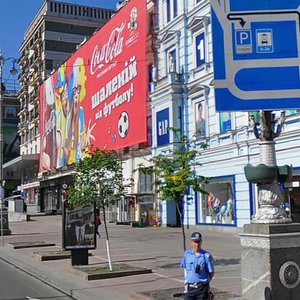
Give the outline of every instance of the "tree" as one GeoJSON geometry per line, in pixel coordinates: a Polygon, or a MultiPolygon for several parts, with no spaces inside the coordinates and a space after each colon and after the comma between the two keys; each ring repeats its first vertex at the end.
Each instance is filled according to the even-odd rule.
{"type": "MultiPolygon", "coordinates": [[[[150,159],[153,164],[153,168],[150,169],[140,166],[145,172],[153,172],[156,177],[154,184],[160,194],[161,200],[174,200],[175,202],[177,211],[180,217],[180,225],[182,230],[183,244],[183,249],[186,250],[186,237],[182,211],[183,210],[184,198],[187,194],[188,190],[191,188],[195,191],[205,194],[208,194],[203,188],[203,184],[208,182],[208,178],[197,174],[195,168],[201,165],[197,160],[199,153],[197,150],[193,149],[190,142],[186,136],[180,134],[178,142],[173,145],[173,149],[169,149],[162,153],[150,159]]],[[[205,150],[206,144],[201,143],[200,147],[205,150]]],[[[170,128],[175,133],[181,132],[177,129],[170,128]]]]}
{"type": "Polygon", "coordinates": [[[117,152],[90,147],[85,158],[77,163],[75,165],[74,185],[68,189],[68,202],[75,205],[96,204],[103,213],[103,220],[105,228],[108,257],[110,270],[112,270],[110,255],[109,238],[105,212],[108,207],[115,204],[122,199],[124,192],[122,169],[122,162],[117,152]]]}

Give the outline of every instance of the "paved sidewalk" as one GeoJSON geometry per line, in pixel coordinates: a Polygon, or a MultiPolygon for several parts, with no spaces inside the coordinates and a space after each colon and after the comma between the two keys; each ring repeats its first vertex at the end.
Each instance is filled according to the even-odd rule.
{"type": "MultiPolygon", "coordinates": [[[[180,228],[157,228],[153,227],[143,228],[133,228],[127,225],[121,225],[109,224],[109,228],[112,262],[123,262],[134,266],[150,268],[154,271],[150,274],[121,277],[91,281],[87,281],[81,277],[70,272],[71,266],[70,259],[42,262],[33,257],[32,252],[61,248],[62,240],[62,224],[60,215],[52,216],[33,216],[29,222],[17,222],[8,224],[13,235],[4,237],[6,247],[0,247],[0,258],[8,262],[79,300],[108,299],[122,300],[133,299],[152,299],[145,295],[150,295],[149,291],[177,288],[181,288],[183,284],[183,271],[178,267],[182,252],[182,237],[180,228]],[[7,247],[7,243],[29,241],[55,242],[57,247],[32,248],[11,250],[7,247]]],[[[241,280],[240,259],[241,251],[239,234],[229,228],[204,227],[196,229],[203,233],[203,247],[214,255],[216,267],[216,274],[211,286],[222,291],[227,291],[238,296],[241,294],[241,280]]],[[[106,248],[104,236],[104,225],[100,225],[102,232],[102,238],[98,240],[98,249],[90,251],[93,255],[89,259],[89,265],[107,261],[106,248]]],[[[187,238],[193,230],[191,227],[187,232],[187,238]]]]}

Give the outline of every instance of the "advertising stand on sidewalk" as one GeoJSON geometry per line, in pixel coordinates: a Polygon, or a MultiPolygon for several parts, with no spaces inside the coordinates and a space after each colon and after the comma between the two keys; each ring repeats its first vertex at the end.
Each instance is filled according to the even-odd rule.
{"type": "Polygon", "coordinates": [[[95,205],[74,206],[65,201],[63,204],[63,248],[67,250],[71,250],[71,265],[88,265],[88,250],[97,248],[96,247],[95,216],[95,205]]]}

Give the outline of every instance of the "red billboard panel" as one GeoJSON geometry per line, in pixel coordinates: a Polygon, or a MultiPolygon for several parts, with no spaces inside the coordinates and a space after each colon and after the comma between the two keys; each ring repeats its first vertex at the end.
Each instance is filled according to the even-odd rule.
{"type": "Polygon", "coordinates": [[[146,0],[131,0],[69,59],[54,73],[45,81],[40,90],[41,149],[40,172],[50,170],[74,163],[83,157],[85,148],[90,145],[104,149],[121,149],[139,143],[146,142],[147,137],[146,118],[147,70],[146,65],[146,0]]]}

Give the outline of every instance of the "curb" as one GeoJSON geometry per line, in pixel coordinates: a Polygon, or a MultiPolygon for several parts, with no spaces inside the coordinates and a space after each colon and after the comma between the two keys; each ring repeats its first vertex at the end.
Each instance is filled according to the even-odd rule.
{"type": "Polygon", "coordinates": [[[89,281],[93,280],[97,280],[113,278],[120,277],[136,275],[147,274],[152,273],[152,269],[140,268],[142,269],[135,269],[128,271],[118,271],[114,272],[102,273],[89,274],[86,272],[80,270],[80,266],[79,268],[70,267],[68,270],[70,273],[78,275],[89,281]]]}
{"type": "Polygon", "coordinates": [[[28,248],[43,247],[56,246],[56,244],[55,243],[51,243],[40,241],[36,241],[38,242],[22,242],[8,243],[7,246],[8,248],[13,249],[21,249],[28,248]]]}

